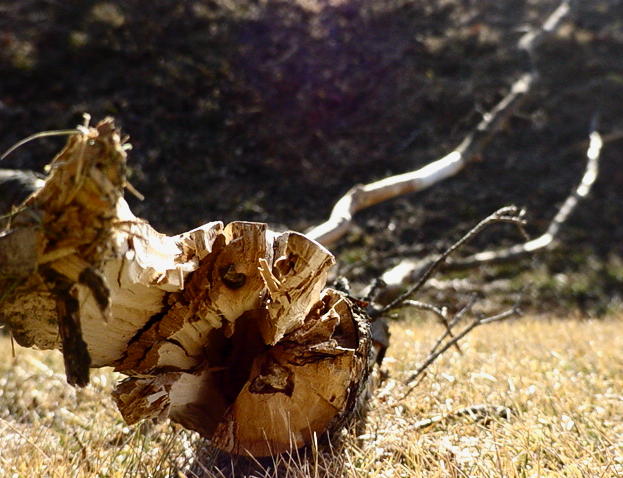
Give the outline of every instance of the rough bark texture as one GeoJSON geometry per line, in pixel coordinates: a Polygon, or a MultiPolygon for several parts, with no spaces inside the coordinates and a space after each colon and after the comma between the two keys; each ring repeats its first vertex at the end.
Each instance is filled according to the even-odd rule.
{"type": "Polygon", "coordinates": [[[123,197],[126,152],[111,120],[105,120],[96,127],[77,131],[51,165],[51,173],[41,188],[13,210],[0,237],[0,320],[8,324],[17,342],[24,346],[63,350],[68,382],[81,386],[88,383],[88,367],[112,366],[129,377],[114,390],[114,398],[125,420],[131,424],[145,418],[170,418],[210,439],[215,446],[227,452],[260,456],[283,452],[309,443],[313,436],[339,428],[363,394],[379,345],[372,342],[369,319],[347,295],[325,287],[328,270],[334,263],[333,255],[319,244],[296,232],[274,233],[261,223],[235,222],[225,225],[216,221],[171,238],[161,234],[133,215],[123,197]]]}

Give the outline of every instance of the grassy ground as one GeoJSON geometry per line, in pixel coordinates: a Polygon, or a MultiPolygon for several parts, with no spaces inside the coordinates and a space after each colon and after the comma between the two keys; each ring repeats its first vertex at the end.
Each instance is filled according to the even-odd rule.
{"type": "MultiPolygon", "coordinates": [[[[313,452],[258,465],[252,472],[229,466],[218,469],[205,464],[209,476],[241,475],[308,477],[336,476],[519,477],[611,477],[623,475],[623,338],[621,319],[596,321],[525,318],[513,323],[493,324],[474,331],[462,344],[463,356],[453,351],[445,354],[407,398],[402,382],[424,357],[440,330],[433,322],[413,319],[392,325],[392,344],[385,362],[389,375],[372,398],[372,408],[362,428],[345,433],[333,451],[313,452]],[[456,410],[476,405],[507,406],[513,415],[455,415],[456,410]],[[422,419],[442,416],[439,421],[424,427],[422,419]]],[[[95,371],[90,387],[76,391],[65,384],[60,354],[17,349],[13,358],[9,340],[0,341],[0,355],[5,357],[0,366],[0,433],[2,440],[0,459],[0,476],[176,476],[179,464],[193,454],[193,435],[167,423],[128,428],[123,424],[107,394],[116,378],[111,371],[95,371]]]]}

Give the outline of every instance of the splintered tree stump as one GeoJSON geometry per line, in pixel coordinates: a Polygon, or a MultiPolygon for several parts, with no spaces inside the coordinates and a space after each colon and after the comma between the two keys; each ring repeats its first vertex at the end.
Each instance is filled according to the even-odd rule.
{"type": "Polygon", "coordinates": [[[16,341],[23,346],[63,351],[68,382],[82,386],[88,383],[88,368],[110,366],[127,376],[112,393],[125,422],[132,424],[146,418],[169,418],[209,439],[214,446],[231,453],[262,456],[284,452],[310,443],[314,436],[337,430],[354,411],[367,390],[368,378],[382,345],[372,339],[369,318],[354,299],[325,285],[334,256],[318,243],[296,232],[271,232],[265,224],[246,222],[212,222],[173,238],[156,232],[147,222],[134,216],[123,198],[126,152],[114,123],[108,118],[93,128],[78,129],[50,166],[50,174],[27,199],[11,208],[0,235],[0,320],[8,325],[16,341]]]}

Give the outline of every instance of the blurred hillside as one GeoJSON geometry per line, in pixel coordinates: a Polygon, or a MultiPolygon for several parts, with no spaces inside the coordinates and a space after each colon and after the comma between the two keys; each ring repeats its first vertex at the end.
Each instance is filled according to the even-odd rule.
{"type": "MultiPolygon", "coordinates": [[[[479,120],[481,114],[502,98],[515,78],[529,66],[529,59],[515,47],[520,35],[556,8],[558,1],[425,0],[167,1],[0,0],[0,147],[2,151],[32,132],[75,126],[85,111],[97,119],[112,114],[131,137],[131,182],[148,200],[131,204],[134,210],[163,232],[176,233],[210,220],[256,219],[300,231],[326,218],[333,202],[352,185],[413,169],[449,152],[479,120]]],[[[536,62],[542,78],[531,97],[486,150],[481,162],[430,190],[379,206],[357,218],[361,228],[350,237],[340,254],[345,261],[366,263],[358,271],[364,276],[385,268],[396,254],[435,250],[486,214],[510,202],[529,208],[532,233],[539,234],[579,179],[585,164],[585,144],[591,117],[598,113],[603,134],[623,131],[623,1],[601,0],[579,3],[573,18],[538,50],[536,62]]],[[[590,297],[592,285],[583,286],[579,301],[597,301],[620,294],[623,266],[618,258],[623,255],[621,139],[605,145],[599,179],[589,200],[583,203],[561,234],[565,246],[547,262],[547,275],[568,277],[588,267],[596,280],[605,280],[599,298],[590,297]]],[[[24,146],[1,165],[41,170],[64,142],[50,137],[24,146]]],[[[492,233],[475,246],[505,240],[492,233]]]]}

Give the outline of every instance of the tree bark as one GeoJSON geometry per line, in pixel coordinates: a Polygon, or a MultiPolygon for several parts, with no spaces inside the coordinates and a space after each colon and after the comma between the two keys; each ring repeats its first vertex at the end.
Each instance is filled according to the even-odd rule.
{"type": "Polygon", "coordinates": [[[318,435],[338,429],[357,407],[381,344],[372,340],[369,318],[353,298],[325,286],[328,271],[335,261],[330,252],[311,239],[295,232],[275,233],[259,222],[212,222],[172,238],[157,232],[146,222],[134,216],[123,198],[126,152],[112,120],[105,120],[95,127],[77,131],[51,165],[51,173],[40,188],[10,212],[0,238],[0,320],[7,324],[17,342],[23,346],[63,350],[68,381],[79,386],[87,385],[89,367],[111,366],[129,377],[117,385],[113,395],[123,417],[130,424],[145,418],[169,418],[209,439],[217,448],[232,453],[260,456],[279,453],[305,445],[318,435]]]}

